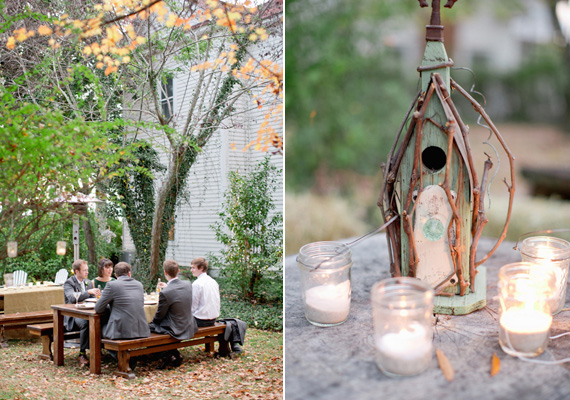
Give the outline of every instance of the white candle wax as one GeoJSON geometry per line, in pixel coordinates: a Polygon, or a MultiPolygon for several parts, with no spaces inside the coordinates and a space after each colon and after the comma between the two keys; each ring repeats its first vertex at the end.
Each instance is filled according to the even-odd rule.
{"type": "Polygon", "coordinates": [[[538,355],[543,351],[548,339],[548,335],[552,320],[551,315],[538,310],[525,308],[514,307],[503,312],[500,321],[500,336],[499,338],[503,348],[515,352],[531,355],[538,355]]]}
{"type": "Polygon", "coordinates": [[[350,282],[347,280],[337,285],[322,285],[313,287],[307,290],[305,294],[305,300],[306,304],[305,311],[307,319],[315,323],[326,325],[338,324],[342,322],[348,317],[350,306],[350,282]]]}
{"type": "Polygon", "coordinates": [[[414,375],[420,373],[428,367],[432,356],[432,344],[431,337],[426,330],[421,324],[414,322],[404,329],[396,333],[388,333],[375,339],[377,350],[377,362],[380,368],[385,372],[396,375],[414,375]]]}

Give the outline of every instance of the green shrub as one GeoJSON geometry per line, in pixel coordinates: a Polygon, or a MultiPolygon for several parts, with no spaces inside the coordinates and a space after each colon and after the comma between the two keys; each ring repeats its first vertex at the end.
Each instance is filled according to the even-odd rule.
{"type": "MultiPolygon", "coordinates": [[[[68,268],[64,264],[64,260],[60,258],[54,258],[43,261],[40,258],[38,253],[32,253],[22,256],[3,260],[3,273],[10,273],[16,270],[23,270],[28,273],[28,282],[45,281],[53,281],[58,270],[62,268],[68,268]]],[[[69,268],[72,266],[69,263],[69,268]]],[[[1,278],[3,282],[3,276],[1,278]]]]}
{"type": "Polygon", "coordinates": [[[229,293],[221,293],[221,313],[220,318],[237,318],[246,322],[248,327],[266,330],[279,331],[283,331],[283,305],[282,301],[278,301],[271,303],[253,303],[247,300],[242,299],[237,295],[229,293]]]}
{"type": "MultiPolygon", "coordinates": [[[[282,264],[282,214],[272,212],[275,208],[271,195],[276,190],[279,174],[276,167],[269,164],[269,156],[249,173],[241,174],[233,171],[229,173],[229,187],[224,196],[223,210],[219,214],[221,221],[212,226],[216,234],[216,239],[225,246],[218,255],[209,254],[210,266],[220,268],[222,276],[227,279],[228,284],[238,289],[242,298],[258,302],[265,300],[264,295],[283,289],[273,282],[277,276],[281,276],[282,264]]],[[[279,292],[276,297],[282,297],[279,292]]]]}

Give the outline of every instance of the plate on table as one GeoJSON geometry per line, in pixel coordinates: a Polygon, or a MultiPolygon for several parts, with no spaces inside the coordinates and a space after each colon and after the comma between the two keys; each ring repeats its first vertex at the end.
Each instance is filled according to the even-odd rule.
{"type": "Polygon", "coordinates": [[[94,298],[88,298],[84,300],[86,301],[84,302],[95,303],[96,303],[98,299],[94,298]]]}
{"type": "Polygon", "coordinates": [[[95,304],[91,302],[87,303],[81,303],[77,305],[77,308],[88,309],[93,309],[95,308],[95,304]]]}
{"type": "Polygon", "coordinates": [[[155,300],[145,300],[144,303],[144,305],[153,305],[157,304],[157,301],[155,300]]]}

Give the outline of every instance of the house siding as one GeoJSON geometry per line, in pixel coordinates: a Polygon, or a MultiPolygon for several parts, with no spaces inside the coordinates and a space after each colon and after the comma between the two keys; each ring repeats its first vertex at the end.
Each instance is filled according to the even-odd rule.
{"type": "MultiPolygon", "coordinates": [[[[279,186],[272,196],[276,207],[275,212],[283,212],[283,155],[274,153],[276,149],[270,149],[266,152],[250,149],[243,151],[247,144],[256,138],[258,129],[264,120],[267,108],[256,109],[252,95],[243,95],[235,104],[236,112],[225,121],[220,129],[215,132],[197,158],[190,170],[180,203],[176,211],[176,220],[174,230],[174,238],[168,242],[166,257],[175,259],[183,266],[189,266],[193,258],[204,256],[211,252],[216,253],[223,247],[216,239],[214,232],[210,227],[220,220],[218,215],[222,207],[224,192],[228,186],[227,176],[229,171],[245,172],[263,160],[267,154],[271,154],[270,162],[280,170],[279,186]]],[[[174,78],[174,126],[179,130],[183,128],[190,106],[187,95],[196,85],[195,75],[178,74],[174,78]]],[[[165,150],[169,147],[166,138],[161,133],[148,132],[140,136],[152,141],[159,154],[161,163],[168,166],[169,156],[165,150]]],[[[253,45],[249,52],[259,60],[269,47],[276,46],[282,47],[282,35],[273,35],[264,43],[253,45]]],[[[134,245],[125,222],[123,245],[126,252],[134,252],[134,245]]],[[[277,120],[270,121],[270,125],[282,136],[283,132],[283,121],[282,116],[277,120]]],[[[158,191],[164,176],[156,176],[155,187],[158,191]]],[[[276,60],[282,65],[282,51],[276,60]]]]}

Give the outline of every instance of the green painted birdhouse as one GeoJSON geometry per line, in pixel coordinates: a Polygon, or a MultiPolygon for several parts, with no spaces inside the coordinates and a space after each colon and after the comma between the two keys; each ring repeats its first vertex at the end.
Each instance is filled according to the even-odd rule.
{"type": "MultiPolygon", "coordinates": [[[[429,283],[436,291],[435,312],[447,314],[467,314],[486,305],[486,285],[485,268],[481,264],[493,253],[505,236],[508,225],[514,192],[513,157],[497,129],[481,106],[449,76],[453,62],[447,55],[443,40],[443,27],[440,21],[440,0],[433,0],[430,25],[426,26],[426,47],[419,70],[422,87],[402,124],[384,170],[384,182],[379,205],[385,221],[397,216],[396,222],[390,225],[387,230],[391,259],[391,272],[393,276],[412,276],[429,283]],[[503,233],[491,251],[481,260],[475,259],[478,242],[487,219],[483,205],[483,195],[487,182],[487,176],[493,164],[490,158],[485,162],[481,182],[477,175],[468,139],[469,128],[462,120],[451,97],[452,91],[462,94],[482,117],[501,144],[511,166],[510,200],[503,233]]],[[[449,0],[445,6],[451,8],[457,0],[449,0]]],[[[428,7],[426,0],[419,0],[421,7],[428,7]]]]}

